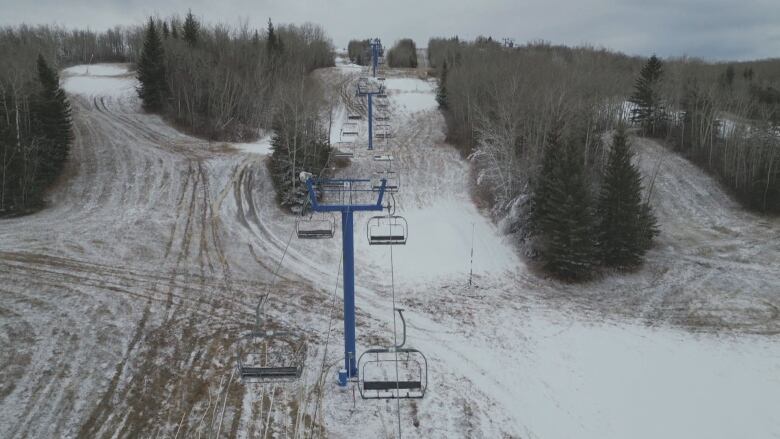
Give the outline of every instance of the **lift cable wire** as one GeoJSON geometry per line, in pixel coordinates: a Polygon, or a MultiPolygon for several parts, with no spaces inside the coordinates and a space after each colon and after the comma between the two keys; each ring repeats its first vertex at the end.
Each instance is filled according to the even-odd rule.
{"type": "MultiPolygon", "coordinates": [[[[395,376],[397,395],[400,395],[399,368],[398,365],[397,334],[396,311],[396,303],[394,283],[394,271],[393,248],[395,246],[390,245],[390,265],[391,281],[392,309],[391,311],[393,315],[393,340],[395,360],[395,370],[396,378],[395,376]]],[[[398,430],[399,439],[402,437],[401,417],[400,408],[400,399],[396,397],[398,430]]],[[[395,198],[391,193],[391,198],[393,202],[393,210],[395,207],[395,198]]],[[[390,217],[390,208],[388,208],[388,218],[390,217]]],[[[388,219],[388,229],[390,228],[390,222],[388,219]]]]}
{"type": "MultiPolygon", "coordinates": [[[[332,332],[333,312],[335,307],[338,290],[342,264],[343,264],[343,252],[342,252],[338,267],[335,285],[332,297],[332,301],[329,313],[329,320],[324,349],[323,358],[320,370],[321,378],[325,375],[328,350],[330,337],[332,332]]],[[[314,431],[314,427],[321,404],[322,391],[325,383],[320,383],[318,396],[313,417],[312,428],[310,438],[313,437],[314,431]]]]}

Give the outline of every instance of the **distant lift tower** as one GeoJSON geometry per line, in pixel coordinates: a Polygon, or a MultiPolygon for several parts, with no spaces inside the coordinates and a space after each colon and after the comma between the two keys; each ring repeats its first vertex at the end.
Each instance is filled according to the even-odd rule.
{"type": "Polygon", "coordinates": [[[373,96],[378,95],[385,95],[385,89],[383,84],[375,78],[362,78],[358,81],[357,90],[357,96],[367,96],[368,104],[368,149],[373,151],[373,96]]]}
{"type": "Polygon", "coordinates": [[[378,64],[378,60],[382,53],[382,47],[381,42],[377,37],[370,42],[372,58],[372,76],[376,78],[376,72],[378,64]]]}
{"type": "Polygon", "coordinates": [[[363,179],[314,179],[311,174],[302,173],[300,177],[306,184],[312,209],[316,212],[340,212],[342,221],[343,267],[344,313],[344,368],[337,374],[340,386],[346,386],[351,377],[357,378],[358,374],[356,344],[355,293],[354,248],[354,212],[373,211],[377,212],[383,210],[382,202],[386,187],[387,181],[383,178],[378,191],[371,187],[371,180],[363,179]],[[334,192],[339,194],[338,198],[344,204],[319,204],[315,186],[322,192],[334,192]],[[361,193],[367,194],[379,192],[376,203],[370,204],[353,204],[352,200],[360,197],[361,193]]]}

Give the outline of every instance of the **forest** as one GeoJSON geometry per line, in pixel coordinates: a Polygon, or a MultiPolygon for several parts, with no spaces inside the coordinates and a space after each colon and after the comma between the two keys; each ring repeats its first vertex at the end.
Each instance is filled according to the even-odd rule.
{"type": "Polygon", "coordinates": [[[509,48],[484,36],[469,42],[454,38],[432,38],[428,45],[429,62],[439,84],[437,99],[447,122],[447,137],[474,163],[477,195],[499,221],[505,221],[525,252],[553,274],[570,279],[589,278],[602,266],[615,266],[609,255],[627,251],[633,255],[625,269],[637,267],[658,229],[648,200],[653,181],[641,180],[632,158],[629,134],[655,137],[714,175],[746,207],[763,212],[780,212],[780,149],[774,126],[777,102],[774,94],[780,70],[774,61],[731,65],[714,64],[692,59],[648,60],[596,48],[555,46],[542,41],[509,48]],[[616,206],[631,205],[631,215],[618,218],[616,206]],[[619,243],[614,236],[625,236],[619,243]]]}
{"type": "Polygon", "coordinates": [[[56,182],[66,163],[72,141],[70,106],[64,92],[60,87],[57,66],[52,62],[53,44],[57,37],[57,33],[41,32],[26,28],[14,29],[4,29],[0,35],[0,85],[0,217],[28,212],[41,206],[45,189],[56,182]]]}
{"type": "MultiPolygon", "coordinates": [[[[0,185],[0,214],[13,214],[42,206],[44,192],[53,182],[64,164],[71,138],[70,130],[59,121],[57,140],[44,140],[42,121],[48,116],[39,114],[47,108],[46,102],[59,99],[63,119],[71,124],[67,99],[60,89],[56,71],[71,65],[104,62],[127,62],[136,64],[141,85],[139,91],[145,110],[160,114],[185,131],[213,140],[251,141],[275,127],[277,133],[296,131],[301,120],[307,120],[313,134],[305,136],[277,136],[273,163],[276,176],[283,168],[291,172],[304,166],[315,166],[322,156],[322,115],[325,110],[321,91],[309,74],[315,69],[334,65],[332,44],[321,27],[311,24],[274,26],[269,18],[267,29],[251,29],[245,24],[233,27],[222,25],[205,25],[190,11],[184,17],[150,18],[146,25],[126,28],[117,27],[103,32],[71,30],[50,26],[4,28],[0,32],[0,55],[4,61],[0,71],[0,91],[3,105],[0,109],[0,158],[2,162],[0,185]],[[40,75],[37,60],[40,53],[51,72],[40,75]],[[296,154],[301,147],[312,154],[296,154]],[[56,147],[57,153],[45,152],[56,147]],[[54,78],[37,80],[47,75],[54,78]]],[[[280,190],[280,202],[287,203],[291,198],[283,193],[289,187],[286,183],[280,190]]]]}

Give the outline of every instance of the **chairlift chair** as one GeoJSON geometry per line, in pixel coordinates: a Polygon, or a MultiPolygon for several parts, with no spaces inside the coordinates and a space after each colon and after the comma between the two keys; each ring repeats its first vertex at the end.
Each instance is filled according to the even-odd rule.
{"type": "Polygon", "coordinates": [[[358,128],[358,124],[355,122],[348,122],[343,124],[341,131],[342,136],[343,135],[358,135],[359,133],[358,128]]]}
{"type": "Polygon", "coordinates": [[[358,383],[359,392],[362,399],[420,399],[424,397],[427,390],[428,366],[426,357],[417,349],[404,347],[406,336],[406,327],[401,308],[395,310],[400,314],[403,327],[403,341],[398,345],[393,347],[368,349],[362,353],[358,360],[358,366],[360,373],[358,383]]]}
{"type": "Polygon", "coordinates": [[[374,177],[372,179],[372,189],[375,191],[379,191],[381,188],[383,179],[386,180],[385,188],[385,192],[392,193],[397,193],[400,187],[400,176],[395,171],[387,170],[379,170],[374,173],[374,177]]]}
{"type": "Polygon", "coordinates": [[[296,234],[299,239],[329,239],[334,237],[336,224],[333,217],[324,216],[318,217],[312,216],[310,219],[303,218],[296,220],[296,234]]]}
{"type": "Polygon", "coordinates": [[[369,245],[405,245],[408,238],[408,223],[404,217],[396,215],[385,215],[383,216],[376,216],[369,218],[367,225],[367,236],[369,245]]]}
{"type": "Polygon", "coordinates": [[[352,158],[354,155],[354,151],[355,147],[353,142],[339,141],[334,146],[333,153],[333,157],[340,158],[352,158]]]}
{"type": "Polygon", "coordinates": [[[348,120],[361,120],[362,118],[363,117],[359,114],[349,114],[348,116],[348,120]]]}
{"type": "Polygon", "coordinates": [[[267,330],[261,330],[261,317],[263,308],[268,296],[267,294],[259,303],[256,310],[256,330],[250,332],[241,337],[236,368],[243,383],[266,383],[294,381],[301,377],[306,356],[306,345],[304,340],[297,343],[291,342],[292,333],[267,330]]]}
{"type": "Polygon", "coordinates": [[[290,334],[284,333],[275,333],[271,331],[253,331],[243,337],[245,343],[251,344],[251,348],[246,347],[240,351],[237,363],[237,368],[242,382],[249,383],[266,383],[295,381],[301,377],[306,354],[305,343],[296,344],[281,338],[290,334]]]}
{"type": "Polygon", "coordinates": [[[389,124],[377,124],[374,131],[374,135],[376,138],[383,139],[387,139],[391,137],[392,137],[389,124]]]}
{"type": "Polygon", "coordinates": [[[383,162],[391,162],[395,159],[392,155],[388,154],[380,154],[372,156],[374,161],[383,162]]]}

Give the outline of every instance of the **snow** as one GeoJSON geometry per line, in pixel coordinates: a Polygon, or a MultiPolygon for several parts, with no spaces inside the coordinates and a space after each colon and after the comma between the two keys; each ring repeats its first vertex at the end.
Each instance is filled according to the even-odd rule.
{"type": "MultiPolygon", "coordinates": [[[[226,405],[223,427],[236,425],[239,438],[259,433],[268,418],[279,436],[297,393],[311,391],[321,373],[326,377],[320,418],[329,438],[392,437],[396,406],[382,401],[353,401],[351,389],[339,390],[333,380],[342,355],[341,287],[331,323],[330,304],[339,279],[341,230],[333,240],[305,241],[294,239],[295,218],[279,210],[265,162],[267,139],[237,146],[246,155],[184,135],[156,116],[140,112],[132,74],[120,73],[116,66],[71,67],[63,77],[67,92],[94,99],[72,99],[75,139],[68,177],[52,190],[47,209],[26,217],[0,220],[0,282],[4,299],[0,305],[0,437],[151,436],[185,437],[210,429],[216,400],[226,405]],[[267,319],[281,327],[306,333],[308,358],[301,386],[228,386],[235,359],[234,337],[249,327],[257,300],[268,291],[267,319]],[[261,403],[269,395],[277,402],[272,417],[261,403]],[[170,378],[170,367],[187,368],[187,376],[170,378]],[[148,405],[156,408],[152,418],[142,413],[148,405]],[[283,254],[279,280],[272,276],[283,254]],[[331,342],[324,359],[324,340],[331,342]]],[[[347,167],[336,171],[338,176],[368,176],[388,166],[401,175],[401,190],[390,199],[409,224],[409,244],[393,248],[395,305],[407,309],[408,345],[419,348],[428,358],[430,378],[426,399],[400,403],[405,437],[642,438],[771,438],[780,436],[780,341],[776,335],[780,220],[747,214],[703,172],[649,139],[634,141],[641,170],[650,176],[660,161],[652,201],[664,230],[641,270],[577,285],[561,284],[531,271],[515,253],[512,243],[470,199],[470,167],[444,139],[444,118],[435,109],[433,83],[389,73],[387,80],[393,137],[370,151],[359,148],[347,167]],[[721,322],[697,334],[684,325],[689,321],[721,322]],[[474,286],[467,287],[474,229],[474,286]],[[394,162],[373,162],[373,154],[393,154],[394,162]]],[[[355,218],[358,349],[391,343],[393,310],[388,247],[369,246],[365,237],[366,213],[355,218]]],[[[338,99],[333,132],[346,122],[346,114],[365,109],[354,96],[355,68],[341,66],[321,72],[327,87],[338,99]]],[[[365,120],[359,122],[361,146],[365,136],[365,120]]]]}
{"type": "Polygon", "coordinates": [[[435,109],[438,107],[435,97],[436,85],[435,81],[425,81],[417,78],[399,77],[386,77],[385,84],[388,96],[393,102],[396,105],[409,113],[413,113],[435,109]]]}
{"type": "Polygon", "coordinates": [[[245,143],[231,143],[230,145],[237,149],[247,153],[261,155],[267,155],[271,153],[271,141],[273,135],[269,134],[262,137],[255,142],[245,143]]]}
{"type": "Polygon", "coordinates": [[[437,357],[434,364],[443,364],[470,380],[499,406],[491,408],[485,400],[474,404],[488,411],[499,410],[491,415],[500,421],[504,413],[512,422],[501,427],[512,436],[548,438],[617,438],[700,437],[715,438],[754,437],[770,438],[780,433],[780,419],[775,415],[780,402],[780,342],[759,337],[750,337],[739,340],[707,335],[686,334],[673,330],[620,323],[586,322],[579,318],[534,306],[528,311],[494,309],[497,316],[487,321],[487,328],[477,328],[478,335],[436,336],[429,340],[419,337],[410,341],[437,357]],[[501,326],[501,337],[496,341],[489,333],[501,326]]]}
{"type": "MultiPolygon", "coordinates": [[[[409,238],[406,245],[394,247],[394,262],[398,281],[413,283],[439,278],[466,280],[470,270],[472,231],[474,243],[473,266],[474,273],[481,274],[501,275],[505,271],[513,271],[520,265],[520,261],[498,233],[495,226],[475,209],[472,203],[454,199],[437,200],[433,205],[420,208],[412,208],[399,211],[409,223],[409,238]]],[[[389,253],[387,247],[370,247],[365,253],[371,262],[378,267],[387,267],[389,263],[389,253]]],[[[367,244],[367,240],[361,230],[357,245],[367,244]]]]}
{"type": "Polygon", "coordinates": [[[129,64],[97,64],[95,65],[78,65],[63,69],[62,76],[72,76],[76,75],[93,77],[112,76],[126,76],[132,73],[129,69],[129,64]]]}
{"type": "Polygon", "coordinates": [[[89,76],[70,76],[64,78],[62,82],[63,89],[68,93],[86,96],[88,97],[95,96],[115,97],[122,98],[129,96],[135,93],[136,80],[130,78],[122,77],[100,76],[93,77],[89,76]]]}
{"type": "Polygon", "coordinates": [[[336,56],[335,60],[336,68],[337,69],[346,73],[349,72],[359,72],[364,68],[357,64],[352,63],[348,58],[340,56],[336,56]]]}

